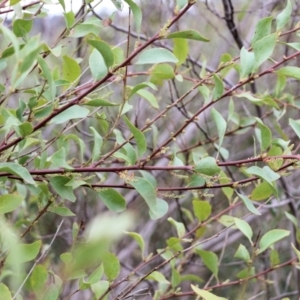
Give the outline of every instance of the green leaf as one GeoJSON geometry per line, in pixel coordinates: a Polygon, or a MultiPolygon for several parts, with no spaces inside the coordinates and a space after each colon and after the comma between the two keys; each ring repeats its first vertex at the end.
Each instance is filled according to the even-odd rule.
{"type": "Polygon", "coordinates": [[[172,79],[176,76],[175,75],[173,68],[168,64],[157,64],[159,65],[155,65],[150,71],[151,77],[150,79],[151,83],[155,84],[156,85],[162,85],[164,80],[172,79]]]}
{"type": "MultiPolygon", "coordinates": [[[[13,49],[13,54],[14,52],[17,57],[18,55],[20,46],[17,38],[13,33],[11,30],[10,30],[3,24],[4,25],[0,25],[0,29],[2,34],[12,43],[13,49]]],[[[3,54],[2,52],[2,57],[4,57],[3,54]]]]}
{"type": "Polygon", "coordinates": [[[142,83],[141,83],[132,88],[130,93],[128,97],[128,99],[130,98],[136,93],[140,90],[146,88],[144,87],[149,87],[155,90],[157,90],[157,88],[153,83],[149,82],[144,82],[142,83]]]}
{"type": "Polygon", "coordinates": [[[122,0],[111,0],[111,1],[119,11],[122,11],[123,9],[123,4],[122,0]]]}
{"type": "Polygon", "coordinates": [[[246,92],[244,92],[234,95],[239,98],[245,98],[254,103],[258,103],[263,101],[262,100],[261,98],[258,98],[254,96],[250,93],[246,92]]]}
{"type": "Polygon", "coordinates": [[[76,214],[74,214],[71,210],[66,207],[60,207],[62,206],[54,207],[52,206],[47,210],[58,215],[65,217],[72,216],[76,216],[76,214]]]}
{"type": "Polygon", "coordinates": [[[128,182],[128,184],[131,184],[142,197],[143,197],[150,209],[151,210],[156,204],[156,192],[154,188],[150,183],[150,182],[145,179],[146,178],[138,177],[134,177],[134,179],[133,180],[128,182]]]}
{"type": "Polygon", "coordinates": [[[277,74],[282,75],[283,75],[300,80],[300,68],[292,66],[286,66],[276,71],[277,74]]]}
{"type": "Polygon", "coordinates": [[[239,258],[243,260],[247,263],[251,260],[250,255],[247,249],[244,245],[240,244],[234,256],[234,257],[239,258]]]}
{"type": "Polygon", "coordinates": [[[60,259],[66,264],[70,264],[72,261],[73,260],[72,253],[68,252],[64,252],[66,253],[62,253],[60,256],[60,259]]]}
{"type": "Polygon", "coordinates": [[[133,238],[137,243],[141,250],[143,260],[145,257],[144,258],[145,247],[145,243],[143,237],[139,234],[135,232],[126,232],[126,234],[127,234],[133,238]]]}
{"type": "Polygon", "coordinates": [[[39,57],[39,53],[41,49],[40,43],[39,36],[35,36],[35,37],[30,38],[27,43],[22,49],[19,53],[19,55],[21,59],[15,70],[12,74],[12,76],[11,80],[13,83],[13,87],[15,88],[19,86],[28,76],[29,73],[36,62],[37,58],[39,57]]]}
{"type": "Polygon", "coordinates": [[[87,282],[92,285],[93,284],[101,280],[102,276],[103,276],[104,272],[103,264],[102,264],[94,271],[93,272],[89,277],[87,282]]]}
{"type": "Polygon", "coordinates": [[[290,0],[287,0],[287,5],[283,11],[276,17],[276,31],[280,30],[281,29],[287,24],[290,19],[292,11],[292,6],[290,0]]]}
{"type": "Polygon", "coordinates": [[[110,46],[106,43],[102,41],[96,40],[88,40],[88,43],[97,50],[99,51],[103,58],[107,67],[108,68],[112,66],[114,62],[114,56],[112,51],[111,50],[110,46]]]}
{"type": "Polygon", "coordinates": [[[235,224],[240,231],[248,238],[252,246],[252,239],[253,233],[251,228],[249,224],[245,221],[241,219],[235,218],[234,217],[235,224]]]}
{"type": "Polygon", "coordinates": [[[172,266],[171,268],[172,274],[171,280],[172,288],[174,288],[178,286],[179,285],[181,281],[181,277],[179,272],[172,266]]]}
{"type": "Polygon", "coordinates": [[[203,298],[205,300],[227,300],[226,298],[220,297],[213,294],[205,290],[201,289],[200,289],[197,287],[193,285],[191,285],[192,290],[199,296],[203,298]]]}
{"type": "Polygon", "coordinates": [[[86,117],[89,113],[89,110],[86,108],[82,107],[78,105],[75,105],[65,110],[51,119],[50,124],[61,124],[68,121],[72,119],[82,119],[86,117]]]}
{"type": "Polygon", "coordinates": [[[40,250],[41,245],[42,245],[40,240],[37,241],[31,244],[21,244],[15,245],[15,246],[11,251],[8,256],[6,262],[10,264],[18,264],[28,262],[34,260],[37,256],[40,250]]]}
{"type": "Polygon", "coordinates": [[[115,106],[119,106],[120,104],[107,101],[107,100],[99,98],[95,99],[92,99],[92,100],[86,97],[85,99],[84,97],[84,102],[81,104],[94,107],[106,107],[115,106]]]}
{"type": "Polygon", "coordinates": [[[197,217],[200,222],[202,222],[206,220],[211,214],[212,210],[212,208],[209,202],[207,201],[193,200],[193,208],[195,216],[197,217]]]}
{"type": "Polygon", "coordinates": [[[90,34],[97,36],[99,35],[101,29],[99,26],[92,24],[88,24],[85,22],[83,23],[77,24],[72,30],[70,35],[69,36],[69,37],[74,38],[84,37],[90,34]]]}
{"type": "Polygon", "coordinates": [[[264,180],[269,184],[273,191],[273,193],[277,194],[277,191],[272,182],[280,178],[280,175],[269,168],[271,167],[266,166],[262,168],[256,166],[252,166],[245,170],[248,174],[250,174],[255,175],[264,180]]]}
{"type": "Polygon", "coordinates": [[[144,51],[140,54],[137,62],[135,62],[136,65],[151,64],[167,63],[168,62],[173,63],[177,63],[178,59],[175,57],[173,53],[166,49],[162,48],[152,48],[154,49],[149,49],[144,51]]]}
{"type": "Polygon", "coordinates": [[[290,235],[290,231],[279,229],[276,229],[272,230],[263,235],[259,243],[259,250],[257,254],[259,254],[263,252],[268,248],[273,245],[273,244],[290,235]]]}
{"type": "Polygon", "coordinates": [[[10,0],[10,6],[14,5],[20,2],[22,0],[10,0]]]}
{"type": "Polygon", "coordinates": [[[235,224],[234,217],[226,215],[222,215],[218,220],[218,222],[222,224],[223,226],[227,227],[231,226],[235,226],[235,224]]]}
{"type": "Polygon", "coordinates": [[[150,209],[149,214],[151,219],[154,220],[158,219],[165,215],[168,211],[169,205],[168,207],[168,203],[164,200],[159,198],[156,198],[156,202],[150,209]]]}
{"type": "Polygon", "coordinates": [[[81,73],[81,69],[78,63],[72,58],[66,55],[64,55],[63,58],[63,70],[62,79],[63,79],[71,83],[75,82],[76,81],[80,78],[81,73]]]}
{"type": "Polygon", "coordinates": [[[69,29],[74,25],[75,21],[75,16],[73,11],[68,11],[70,12],[64,13],[64,16],[66,24],[67,29],[69,29]]]}
{"type": "Polygon", "coordinates": [[[147,142],[145,137],[143,133],[131,123],[129,119],[124,115],[123,118],[124,121],[127,126],[130,130],[133,135],[136,142],[139,154],[139,156],[141,156],[146,152],[147,148],[147,142]]]}
{"type": "Polygon", "coordinates": [[[120,270],[120,264],[119,260],[116,255],[113,254],[109,252],[105,252],[102,256],[102,261],[105,275],[107,276],[108,280],[112,281],[118,277],[120,270]]]}
{"type": "Polygon", "coordinates": [[[165,37],[168,39],[178,38],[183,39],[188,39],[200,41],[209,42],[210,40],[202,36],[198,31],[194,30],[183,30],[185,31],[181,31],[170,33],[165,37]]]}
{"type": "Polygon", "coordinates": [[[91,130],[93,134],[93,138],[94,144],[92,155],[92,162],[94,162],[98,160],[100,158],[102,145],[103,145],[103,140],[101,136],[96,130],[95,128],[91,127],[90,126],[90,130],[91,130]]]}
{"type": "Polygon", "coordinates": [[[256,215],[261,215],[261,214],[254,206],[250,199],[244,195],[237,193],[237,194],[241,199],[249,211],[256,215]]]}
{"type": "Polygon", "coordinates": [[[278,251],[274,250],[276,249],[271,249],[270,254],[270,263],[271,267],[275,267],[276,265],[280,264],[279,254],[278,251]]]}
{"type": "Polygon", "coordinates": [[[295,227],[296,229],[298,226],[298,219],[293,215],[287,212],[285,212],[286,217],[290,220],[295,227]]]}
{"type": "Polygon", "coordinates": [[[19,125],[20,126],[15,127],[15,129],[19,136],[24,137],[28,136],[29,135],[33,132],[33,126],[32,124],[28,122],[25,122],[19,125]]]}
{"type": "Polygon", "coordinates": [[[14,34],[18,37],[25,37],[27,33],[29,33],[32,28],[33,20],[16,19],[13,23],[13,30],[14,34]]]}
{"type": "Polygon", "coordinates": [[[176,0],[176,5],[177,5],[179,9],[181,9],[185,6],[187,5],[188,1],[189,0],[176,0]]]}
{"type": "Polygon", "coordinates": [[[300,251],[295,247],[293,243],[291,244],[293,249],[293,250],[297,256],[298,260],[299,263],[300,261],[300,251]]]}
{"type": "Polygon", "coordinates": [[[154,109],[155,108],[159,108],[158,102],[155,96],[150,92],[146,90],[142,89],[141,89],[137,91],[137,94],[148,101],[154,109]]]}
{"type": "Polygon", "coordinates": [[[289,119],[289,124],[292,128],[299,138],[300,138],[300,124],[294,120],[293,119],[289,119]]]}
{"type": "Polygon", "coordinates": [[[154,280],[160,283],[166,284],[170,284],[170,283],[161,272],[155,271],[153,272],[145,278],[149,280],[154,280]]]}
{"type": "Polygon", "coordinates": [[[42,265],[40,264],[36,266],[35,267],[30,277],[29,282],[32,288],[36,294],[39,294],[45,289],[48,278],[48,274],[47,269],[42,265]]]}
{"type": "Polygon", "coordinates": [[[193,174],[190,178],[189,184],[186,186],[191,187],[202,186],[204,185],[206,181],[205,180],[202,176],[200,176],[197,174],[193,174]]]}
{"type": "Polygon", "coordinates": [[[209,176],[212,176],[220,172],[220,170],[221,170],[217,164],[215,159],[212,157],[204,157],[206,158],[202,158],[195,166],[194,170],[199,173],[202,174],[209,176]]]}
{"type": "Polygon", "coordinates": [[[258,21],[257,25],[256,26],[254,35],[252,39],[251,44],[253,46],[255,42],[270,34],[273,17],[267,17],[258,21]]]}
{"type": "MultiPolygon", "coordinates": [[[[124,154],[119,152],[118,155],[119,157],[123,157],[131,165],[135,164],[136,160],[136,152],[132,145],[130,143],[126,143],[123,147],[122,149],[124,152],[125,149],[127,156],[125,154],[125,158],[124,155],[124,154]],[[123,149],[124,147],[124,150],[123,149]]],[[[120,131],[115,129],[114,132],[116,136],[117,143],[120,144],[124,143],[125,140],[124,139],[120,131]]],[[[115,156],[117,153],[114,154],[114,155],[115,156]]]]}
{"type": "Polygon", "coordinates": [[[185,235],[186,231],[183,223],[175,221],[172,217],[169,217],[167,220],[176,228],[177,234],[179,238],[181,238],[185,235]]]}
{"type": "Polygon", "coordinates": [[[16,208],[20,206],[20,205],[24,199],[24,197],[18,195],[10,194],[3,194],[5,195],[0,195],[0,214],[4,214],[15,210],[16,208]]]}
{"type": "Polygon", "coordinates": [[[215,86],[213,90],[213,100],[216,100],[220,98],[223,94],[224,88],[222,80],[214,73],[213,75],[215,86]]]}
{"type": "Polygon", "coordinates": [[[200,255],[203,261],[203,262],[206,266],[213,274],[216,278],[217,280],[218,278],[218,256],[214,253],[210,251],[207,251],[196,249],[197,254],[200,255]]]}
{"type": "Polygon", "coordinates": [[[51,99],[55,99],[54,98],[56,94],[56,87],[52,76],[51,71],[45,60],[40,56],[37,57],[38,63],[42,71],[42,74],[46,79],[48,83],[49,87],[50,95],[51,99]]]}
{"type": "Polygon", "coordinates": [[[66,149],[63,147],[61,147],[58,151],[53,154],[50,159],[52,165],[58,167],[70,170],[73,168],[67,163],[66,158],[66,149]]]}
{"type": "Polygon", "coordinates": [[[273,194],[273,190],[267,182],[263,181],[253,189],[251,194],[250,198],[255,201],[261,201],[267,199],[273,194]]]}
{"type": "Polygon", "coordinates": [[[82,161],[84,160],[85,146],[85,142],[81,139],[77,136],[79,135],[74,134],[70,134],[66,136],[63,141],[65,142],[66,141],[72,140],[77,143],[80,151],[79,155],[76,157],[82,161]]]}
{"type": "Polygon", "coordinates": [[[255,118],[257,122],[258,127],[260,130],[260,139],[259,139],[261,146],[261,150],[264,151],[270,146],[272,139],[272,133],[270,129],[266,126],[263,123],[260,118],[255,118]]]}
{"type": "Polygon", "coordinates": [[[131,0],[124,0],[129,6],[132,11],[136,26],[136,31],[139,33],[141,29],[142,19],[142,12],[140,8],[136,3],[131,0]]]}
{"type": "Polygon", "coordinates": [[[221,146],[222,145],[226,130],[227,124],[225,120],[221,114],[214,108],[212,108],[211,113],[214,120],[216,124],[218,132],[219,142],[219,150],[221,146]]]}
{"type": "Polygon", "coordinates": [[[173,52],[175,56],[176,56],[178,60],[177,65],[178,66],[183,64],[187,58],[189,53],[189,50],[188,41],[185,39],[178,38],[180,39],[174,38],[173,41],[174,46],[173,47],[173,52]]]}
{"type": "Polygon", "coordinates": [[[103,294],[109,289],[110,283],[107,281],[102,280],[100,281],[95,283],[91,285],[91,288],[93,292],[95,295],[96,299],[100,299],[103,294]]]}
{"type": "Polygon", "coordinates": [[[76,198],[73,192],[73,188],[69,186],[66,186],[66,184],[71,180],[67,177],[61,176],[53,176],[55,177],[51,177],[49,180],[54,189],[57,193],[60,196],[64,199],[68,200],[72,202],[75,202],[76,198]]]}
{"type": "Polygon", "coordinates": [[[58,0],[62,7],[65,12],[66,9],[64,0],[58,0]]]}
{"type": "Polygon", "coordinates": [[[255,68],[257,68],[264,62],[268,59],[269,59],[272,54],[276,44],[277,35],[275,32],[274,34],[268,35],[257,41],[253,44],[253,50],[255,57],[255,68]]]}
{"type": "Polygon", "coordinates": [[[247,266],[246,268],[241,271],[237,274],[236,275],[237,278],[242,279],[246,279],[250,277],[251,276],[255,275],[255,269],[256,268],[247,266]]]}
{"type": "Polygon", "coordinates": [[[18,164],[9,162],[10,163],[0,163],[0,172],[5,172],[16,175],[23,179],[27,183],[35,185],[35,182],[30,174],[27,169],[18,164]]]}
{"type": "Polygon", "coordinates": [[[52,282],[47,288],[40,299],[43,300],[58,300],[61,290],[62,284],[62,280],[56,275],[53,276],[52,282]]]}
{"type": "Polygon", "coordinates": [[[9,288],[3,283],[0,283],[0,291],[1,299],[4,300],[11,300],[12,298],[9,288]]]}
{"type": "Polygon", "coordinates": [[[103,57],[99,51],[95,49],[93,49],[93,50],[89,57],[89,66],[94,80],[96,81],[102,79],[108,73],[108,69],[106,65],[105,61],[103,57]]]}
{"type": "Polygon", "coordinates": [[[254,67],[255,61],[255,56],[253,52],[250,52],[243,47],[242,47],[240,51],[240,80],[241,80],[248,77],[252,72],[254,67]]]}
{"type": "Polygon", "coordinates": [[[115,190],[110,188],[107,188],[96,192],[99,194],[99,195],[101,199],[108,208],[113,211],[118,212],[124,211],[126,208],[126,202],[122,195],[115,190]]]}
{"type": "Polygon", "coordinates": [[[300,50],[300,43],[283,43],[287,45],[288,45],[288,46],[293,48],[294,49],[298,51],[300,50]]]}
{"type": "Polygon", "coordinates": [[[150,173],[146,171],[140,170],[139,171],[144,178],[151,183],[151,184],[155,189],[157,186],[157,181],[155,177],[150,173]]]}

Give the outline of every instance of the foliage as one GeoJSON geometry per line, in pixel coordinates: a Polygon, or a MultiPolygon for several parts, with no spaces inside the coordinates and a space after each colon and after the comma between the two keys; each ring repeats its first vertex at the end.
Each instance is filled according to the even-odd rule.
{"type": "Polygon", "coordinates": [[[298,295],[300,283],[299,264],[300,251],[298,184],[300,123],[298,119],[300,69],[293,63],[300,58],[299,27],[296,16],[298,7],[289,0],[283,5],[282,1],[275,1],[270,14],[254,19],[246,14],[254,8],[246,0],[234,6],[231,0],[223,0],[218,4],[190,0],[158,1],[111,0],[116,12],[104,19],[96,7],[101,1],[85,0],[78,12],[68,8],[63,0],[58,4],[63,10],[64,23],[49,21],[47,6],[53,1],[37,1],[27,4],[17,0],[0,2],[1,25],[0,90],[0,199],[1,299],[196,299],[244,299],[262,296],[268,299],[298,295]],[[51,23],[51,36],[37,32],[42,18],[51,23]]]}

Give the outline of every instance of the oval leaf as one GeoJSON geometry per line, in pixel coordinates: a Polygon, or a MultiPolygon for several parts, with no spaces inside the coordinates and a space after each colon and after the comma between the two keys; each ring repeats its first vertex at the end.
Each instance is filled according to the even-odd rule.
{"type": "Polygon", "coordinates": [[[9,254],[7,258],[7,262],[13,264],[18,263],[16,264],[23,263],[34,260],[38,254],[40,250],[41,245],[41,241],[39,240],[31,244],[19,244],[14,247],[9,254]]]}
{"type": "Polygon", "coordinates": [[[81,73],[81,69],[78,63],[72,58],[66,55],[64,55],[63,58],[63,79],[71,83],[75,81],[80,78],[81,73]]]}
{"type": "Polygon", "coordinates": [[[143,133],[137,128],[132,124],[126,116],[123,116],[124,121],[130,130],[133,135],[136,142],[139,154],[141,156],[146,152],[147,148],[147,142],[145,137],[143,133]]]}
{"type": "Polygon", "coordinates": [[[83,104],[89,106],[95,107],[110,106],[116,106],[121,105],[116,103],[115,103],[107,101],[108,100],[98,98],[96,99],[91,99],[93,100],[86,98],[85,97],[83,104]]]}
{"type": "Polygon", "coordinates": [[[76,105],[75,105],[71,107],[62,112],[50,120],[52,121],[48,122],[51,124],[61,124],[68,121],[72,119],[79,119],[84,118],[89,114],[89,110],[86,108],[76,105]]]}
{"type": "Polygon", "coordinates": [[[4,214],[15,210],[22,202],[24,198],[21,196],[16,195],[12,194],[6,194],[0,196],[0,214],[4,214]]]}
{"type": "Polygon", "coordinates": [[[210,40],[202,36],[198,31],[194,30],[186,30],[184,31],[180,31],[171,33],[166,36],[167,39],[179,38],[195,40],[200,41],[209,42],[210,40]]]}
{"type": "Polygon", "coordinates": [[[134,64],[138,65],[149,64],[154,64],[170,62],[171,63],[177,63],[178,59],[175,57],[173,53],[166,49],[162,48],[153,48],[155,49],[150,49],[146,50],[139,55],[138,61],[134,64]]]}
{"type": "Polygon", "coordinates": [[[193,208],[195,216],[199,219],[200,222],[205,221],[210,215],[212,211],[212,208],[209,202],[207,201],[193,200],[193,208]]]}
{"type": "Polygon", "coordinates": [[[212,176],[220,172],[220,169],[216,162],[216,160],[212,157],[206,157],[202,159],[196,164],[196,165],[194,169],[198,173],[210,176],[212,176]]]}
{"type": "Polygon", "coordinates": [[[104,272],[108,279],[111,281],[117,278],[119,274],[120,270],[120,263],[118,258],[114,254],[107,252],[103,254],[102,260],[103,264],[104,272]]]}
{"type": "Polygon", "coordinates": [[[193,285],[191,285],[192,290],[199,296],[200,296],[205,300],[227,300],[226,298],[220,297],[213,294],[205,290],[201,289],[200,289],[197,287],[193,285]]]}
{"type": "Polygon", "coordinates": [[[115,190],[110,188],[108,188],[97,192],[99,195],[101,199],[108,208],[113,211],[118,212],[124,211],[126,208],[126,202],[122,195],[115,190]]]}
{"type": "Polygon", "coordinates": [[[137,33],[138,31],[139,33],[141,29],[142,19],[142,12],[140,8],[136,3],[131,0],[124,0],[129,6],[132,11],[136,26],[137,33]]]}
{"type": "Polygon", "coordinates": [[[10,173],[16,175],[20,177],[25,181],[30,184],[35,184],[35,182],[30,174],[27,169],[18,164],[14,163],[0,163],[0,172],[5,172],[10,173]]]}
{"type": "Polygon", "coordinates": [[[108,68],[112,66],[114,62],[114,56],[112,51],[109,45],[106,43],[102,41],[96,40],[88,40],[88,43],[96,49],[97,49],[102,56],[104,60],[107,67],[108,68]]]}
{"type": "Polygon", "coordinates": [[[245,221],[241,219],[235,218],[234,217],[235,224],[240,231],[248,238],[251,244],[252,244],[252,239],[253,233],[251,228],[249,224],[245,221]]]}
{"type": "Polygon", "coordinates": [[[237,194],[241,199],[249,211],[256,215],[261,215],[261,214],[254,206],[250,199],[244,195],[237,193],[237,194]]]}
{"type": "Polygon", "coordinates": [[[279,229],[275,229],[273,230],[272,230],[263,235],[259,243],[259,248],[258,254],[264,252],[264,251],[275,243],[284,238],[290,235],[290,231],[279,229]]]}

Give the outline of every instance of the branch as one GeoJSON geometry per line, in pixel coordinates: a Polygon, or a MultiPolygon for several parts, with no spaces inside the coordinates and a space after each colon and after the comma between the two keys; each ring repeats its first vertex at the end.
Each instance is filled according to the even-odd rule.
{"type": "MultiPolygon", "coordinates": [[[[297,260],[297,258],[293,258],[283,263],[270,268],[244,279],[237,280],[229,282],[216,284],[216,285],[206,287],[204,290],[211,290],[213,289],[226,287],[235,285],[239,285],[252,279],[258,279],[262,276],[273,271],[289,265],[293,265],[297,260]]],[[[196,293],[192,291],[188,291],[190,292],[175,293],[159,298],[160,300],[171,299],[172,299],[176,297],[192,296],[196,295],[196,293]]]]}

